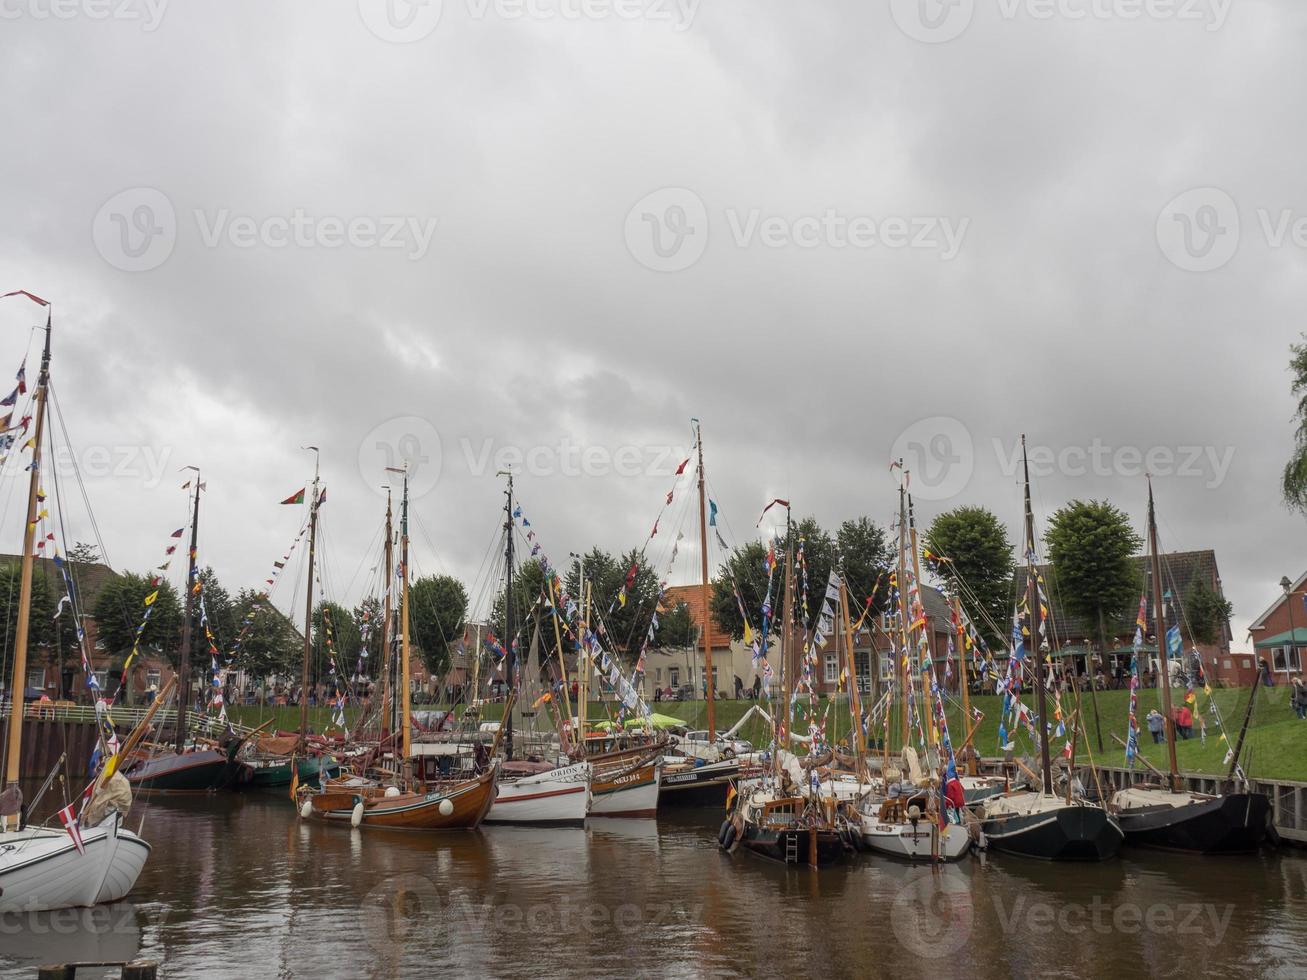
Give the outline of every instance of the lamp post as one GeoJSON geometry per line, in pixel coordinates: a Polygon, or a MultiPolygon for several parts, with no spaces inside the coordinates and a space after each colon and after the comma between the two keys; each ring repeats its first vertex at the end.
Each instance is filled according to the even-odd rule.
{"type": "MultiPolygon", "coordinates": [[[[1296,630],[1293,617],[1292,584],[1289,577],[1285,576],[1281,579],[1280,584],[1285,594],[1290,626],[1290,643],[1289,648],[1295,660],[1297,656],[1296,643],[1296,630]]],[[[1285,667],[1287,672],[1297,669],[1290,664],[1290,657],[1286,654],[1285,667]]]]}

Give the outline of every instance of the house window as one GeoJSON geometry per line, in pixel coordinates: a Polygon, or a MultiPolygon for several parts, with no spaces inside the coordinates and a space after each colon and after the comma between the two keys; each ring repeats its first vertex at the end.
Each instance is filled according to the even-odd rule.
{"type": "Polygon", "coordinates": [[[715,691],[718,684],[718,669],[716,665],[712,669],[712,682],[715,691]]]}
{"type": "Polygon", "coordinates": [[[826,655],[824,663],[825,669],[825,682],[832,685],[838,681],[838,656],[833,653],[826,655]]]}
{"type": "Polygon", "coordinates": [[[880,675],[882,682],[887,682],[895,676],[893,658],[891,654],[881,654],[880,661],[880,675]]]}
{"type": "Polygon", "coordinates": [[[158,687],[161,682],[161,672],[160,668],[151,668],[147,670],[146,679],[147,689],[151,687],[158,687]]]}
{"type": "Polygon", "coordinates": [[[658,686],[661,686],[662,676],[662,668],[655,668],[655,681],[658,686]]]}
{"type": "Polygon", "coordinates": [[[106,670],[98,670],[92,672],[100,691],[105,693],[108,682],[108,674],[106,670]]]}
{"type": "Polygon", "coordinates": [[[1298,672],[1300,668],[1299,650],[1295,647],[1286,646],[1274,649],[1274,670],[1278,672],[1298,672]]]}
{"type": "Polygon", "coordinates": [[[1232,668],[1232,663],[1231,659],[1227,658],[1223,660],[1223,664],[1224,668],[1228,670],[1232,668]]]}
{"type": "Polygon", "coordinates": [[[45,685],[45,673],[44,669],[29,669],[27,675],[27,687],[37,689],[44,689],[45,685]]]}
{"type": "Polygon", "coordinates": [[[676,688],[680,686],[679,679],[679,669],[674,667],[669,668],[669,683],[671,687],[676,688]]]}

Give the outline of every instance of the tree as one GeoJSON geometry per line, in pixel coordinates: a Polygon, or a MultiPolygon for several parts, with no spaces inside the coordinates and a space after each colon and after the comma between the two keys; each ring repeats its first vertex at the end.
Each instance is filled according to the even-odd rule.
{"type": "MultiPolygon", "coordinates": [[[[99,638],[114,655],[127,655],[136,641],[136,632],[144,619],[145,599],[156,591],[149,576],[127,572],[110,578],[104,584],[96,601],[94,612],[99,638]]],[[[159,651],[174,668],[179,667],[183,611],[176,589],[166,581],[157,585],[157,596],[152,604],[153,610],[140,637],[140,648],[159,651]]]]}
{"type": "Polygon", "coordinates": [[[319,682],[328,676],[330,659],[333,653],[345,678],[351,674],[361,642],[360,632],[351,612],[338,603],[324,600],[319,602],[312,614],[312,647],[313,653],[312,676],[319,682]]]}
{"type": "Polygon", "coordinates": [[[102,560],[100,552],[96,545],[78,541],[70,550],[67,556],[69,560],[75,563],[88,564],[100,563],[102,560]]]}
{"type": "Polygon", "coordinates": [[[367,596],[353,611],[353,618],[358,627],[360,635],[360,656],[355,662],[356,667],[360,658],[362,665],[362,673],[369,677],[376,678],[379,674],[384,660],[382,643],[384,606],[381,600],[375,596],[367,596]]]}
{"type": "Polygon", "coordinates": [[[417,579],[410,587],[409,604],[412,635],[431,674],[437,677],[447,672],[451,661],[449,646],[462,632],[468,604],[465,588],[458,579],[446,574],[417,579]]]}
{"type": "Polygon", "coordinates": [[[1143,541],[1130,525],[1127,515],[1109,502],[1074,500],[1055,512],[1044,535],[1059,597],[1067,611],[1098,628],[1100,649],[1106,649],[1105,624],[1125,617],[1138,601],[1142,584],[1133,556],[1139,551],[1143,541]]]}
{"type": "Polygon", "coordinates": [[[698,641],[698,628],[687,603],[682,601],[659,616],[660,624],[654,639],[653,646],[660,648],[684,648],[696,645],[698,641]]]}
{"type": "Polygon", "coordinates": [[[1184,616],[1189,629],[1191,640],[1196,644],[1216,644],[1223,638],[1233,611],[1232,604],[1200,578],[1193,582],[1183,599],[1184,616]]]}
{"type": "Polygon", "coordinates": [[[1291,391],[1297,401],[1295,416],[1297,423],[1294,438],[1294,448],[1289,461],[1284,468],[1281,479],[1281,489],[1287,506],[1307,515],[1307,342],[1291,345],[1290,370],[1293,376],[1291,391]]]}
{"type": "Polygon", "coordinates": [[[252,589],[244,589],[238,595],[235,605],[235,613],[243,623],[257,604],[260,608],[252,613],[252,617],[240,637],[240,644],[236,651],[235,666],[252,676],[261,678],[274,674],[284,676],[297,675],[303,656],[303,638],[289,621],[266,597],[252,589]]]}
{"type": "MultiPolygon", "coordinates": [[[[235,638],[238,620],[229,593],[221,584],[212,568],[207,566],[197,573],[203,584],[204,607],[208,617],[209,626],[220,649],[227,649],[235,638]]],[[[202,648],[202,631],[196,638],[196,649],[202,648]]],[[[199,614],[197,610],[195,624],[199,627],[199,614]]]]}
{"type": "Polygon", "coordinates": [[[1010,620],[1009,604],[1014,564],[1012,545],[1008,540],[1006,528],[993,513],[983,507],[963,506],[940,514],[932,522],[922,543],[927,553],[925,563],[930,573],[957,592],[964,608],[989,646],[995,648],[1005,647],[1009,637],[992,627],[1010,620]]]}
{"type": "MultiPolygon", "coordinates": [[[[591,620],[597,624],[602,621],[610,641],[617,649],[634,653],[642,645],[652,619],[658,599],[659,585],[657,575],[641,553],[633,548],[617,559],[598,548],[592,548],[582,559],[585,581],[590,585],[591,620]],[[619,598],[633,565],[636,572],[631,587],[627,592],[625,603],[619,598]]],[[[581,591],[577,565],[574,560],[564,577],[564,589],[581,606],[586,598],[581,591]]],[[[583,609],[578,620],[585,616],[583,609]]]]}
{"type": "Polygon", "coordinates": [[[836,534],[836,545],[850,595],[850,603],[856,609],[860,609],[870,595],[873,600],[873,611],[878,614],[884,610],[889,598],[888,573],[895,561],[893,550],[887,540],[885,529],[865,516],[842,522],[836,534]]]}
{"type": "MultiPolygon", "coordinates": [[[[57,599],[55,593],[62,594],[62,586],[57,584],[57,579],[48,578],[37,570],[33,575],[31,612],[29,617],[29,662],[33,662],[30,653],[30,647],[49,645],[56,641],[56,631],[53,616],[57,599]]],[[[7,655],[12,651],[19,607],[21,576],[21,567],[19,563],[13,562],[0,565],[0,604],[3,608],[0,617],[0,649],[7,655]]],[[[66,613],[60,618],[71,620],[71,614],[66,613]]]]}
{"type": "MultiPolygon", "coordinates": [[[[528,649],[532,626],[530,616],[542,594],[544,581],[543,570],[539,562],[533,560],[525,563],[514,571],[512,591],[515,633],[519,640],[519,649],[524,652],[528,649]]],[[[501,586],[492,606],[489,625],[492,632],[501,639],[506,650],[509,642],[506,636],[505,597],[501,586]]]]}

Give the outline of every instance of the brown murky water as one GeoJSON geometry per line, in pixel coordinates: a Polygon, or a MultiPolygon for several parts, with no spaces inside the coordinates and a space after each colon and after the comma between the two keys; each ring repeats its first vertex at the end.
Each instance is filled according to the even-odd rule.
{"type": "Polygon", "coordinates": [[[721,856],[716,847],[717,811],[687,811],[654,821],[593,821],[587,829],[490,828],[472,833],[423,836],[300,824],[287,800],[248,794],[149,802],[144,833],[155,850],[131,900],[111,908],[0,919],[0,976],[34,976],[37,962],[148,957],[161,959],[168,977],[607,976],[858,976],[931,972],[952,976],[1307,976],[1307,853],[1290,851],[1242,859],[1203,860],[1140,851],[1099,866],[1050,865],[996,856],[934,871],[865,856],[818,875],[773,865],[747,855],[721,856]]]}

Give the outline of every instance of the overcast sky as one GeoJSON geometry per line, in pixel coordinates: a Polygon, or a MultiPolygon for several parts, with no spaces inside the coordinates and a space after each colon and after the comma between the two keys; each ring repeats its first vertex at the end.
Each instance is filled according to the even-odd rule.
{"type": "MultiPolygon", "coordinates": [[[[1307,277],[1305,6],[1296,0],[919,0],[798,4],[781,0],[501,0],[167,3],[162,0],[1,0],[0,292],[24,287],[55,302],[55,387],[111,562],[132,570],[156,564],[187,507],[179,467],[201,465],[207,482],[200,555],[234,588],[261,583],[294,535],[303,512],[276,503],[312,476],[307,443],[322,447],[329,592],[351,603],[367,588],[388,448],[415,456],[416,569],[476,577],[496,531],[504,462],[514,466],[524,508],[554,561],[594,544],[615,550],[644,542],[691,440],[690,417],[703,419],[709,479],[731,545],[749,539],[764,503],[781,495],[829,525],[862,513],[887,522],[897,505],[890,459],[905,456],[923,520],[958,504],[985,504],[1019,530],[1018,436],[1029,435],[1039,520],[1070,498],[1109,497],[1144,525],[1146,469],[1154,473],[1166,549],[1214,548],[1235,615],[1236,649],[1284,576],[1307,570],[1304,520],[1285,511],[1276,488],[1293,439],[1287,348],[1300,335],[1307,277]]],[[[0,304],[0,377],[21,362],[41,311],[13,298],[0,304]]],[[[674,579],[695,578],[689,487],[681,489],[655,544],[686,530],[674,579]]],[[[19,548],[22,462],[10,458],[3,492],[6,550],[19,548]]],[[[85,507],[65,493],[69,538],[90,538],[85,507]]]]}

